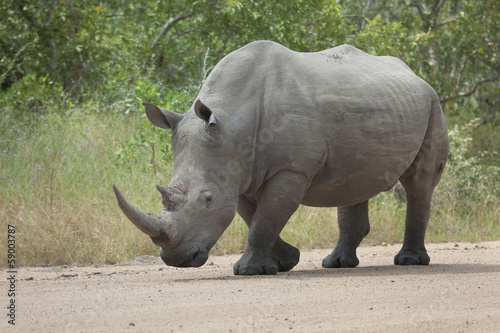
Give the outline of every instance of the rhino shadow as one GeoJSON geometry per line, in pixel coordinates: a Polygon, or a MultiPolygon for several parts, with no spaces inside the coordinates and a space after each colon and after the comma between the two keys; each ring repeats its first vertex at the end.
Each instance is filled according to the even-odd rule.
{"type": "Polygon", "coordinates": [[[302,278],[313,277],[337,278],[350,276],[355,277],[371,277],[396,276],[417,275],[421,276],[426,275],[461,274],[494,273],[500,272],[500,265],[490,264],[434,264],[427,266],[397,266],[393,265],[371,266],[337,269],[298,270],[278,275],[282,277],[302,279],[302,278]]]}
{"type": "MultiPolygon", "coordinates": [[[[312,278],[327,278],[332,279],[350,277],[395,277],[410,276],[414,275],[423,276],[453,274],[473,274],[500,273],[500,265],[496,264],[433,264],[428,266],[398,266],[392,265],[372,266],[368,266],[352,268],[328,269],[323,268],[307,269],[299,269],[287,272],[281,272],[276,275],[253,276],[252,279],[265,279],[274,280],[278,279],[293,280],[304,280],[312,278]]],[[[179,283],[196,281],[235,280],[248,279],[249,277],[228,275],[226,276],[221,276],[197,278],[186,278],[172,280],[179,283]]]]}

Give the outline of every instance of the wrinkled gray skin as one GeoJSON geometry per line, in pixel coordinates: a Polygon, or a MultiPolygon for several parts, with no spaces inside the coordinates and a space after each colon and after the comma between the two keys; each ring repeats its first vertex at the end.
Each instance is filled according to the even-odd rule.
{"type": "Polygon", "coordinates": [[[428,265],[430,260],[424,245],[424,237],[429,218],[431,197],[445,166],[448,153],[447,129],[437,94],[429,85],[414,74],[403,62],[396,58],[371,56],[349,45],[345,45],[315,53],[298,53],[272,42],[258,40],[224,57],[210,74],[189,111],[182,115],[145,103],[147,116],[154,125],[171,130],[174,156],[173,176],[168,187],[156,186],[162,195],[164,210],[158,215],[146,214],[132,207],[114,186],[115,192],[120,206],[127,217],[162,249],[161,256],[166,264],[179,267],[200,266],[207,260],[209,251],[238,212],[249,226],[247,249],[234,267],[234,274],[274,274],[292,269],[299,260],[299,250],[282,240],[279,235],[285,224],[300,204],[318,207],[338,207],[339,240],[333,252],[323,260],[323,267],[353,267],[359,264],[355,249],[369,232],[368,199],[390,188],[399,180],[406,190],[407,208],[404,243],[393,262],[400,265],[428,265]]]}

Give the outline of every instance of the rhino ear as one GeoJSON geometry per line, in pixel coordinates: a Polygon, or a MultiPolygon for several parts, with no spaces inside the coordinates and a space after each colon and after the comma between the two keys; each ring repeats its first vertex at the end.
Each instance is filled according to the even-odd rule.
{"type": "Polygon", "coordinates": [[[149,120],[156,126],[166,129],[174,129],[181,120],[183,116],[179,114],[173,112],[166,109],[161,108],[153,104],[144,102],[143,104],[146,110],[146,114],[149,120]]]}
{"type": "Polygon", "coordinates": [[[194,110],[196,114],[200,119],[204,120],[207,126],[207,129],[215,129],[217,126],[217,120],[215,115],[209,107],[202,103],[200,99],[198,99],[195,103],[194,110]]]}

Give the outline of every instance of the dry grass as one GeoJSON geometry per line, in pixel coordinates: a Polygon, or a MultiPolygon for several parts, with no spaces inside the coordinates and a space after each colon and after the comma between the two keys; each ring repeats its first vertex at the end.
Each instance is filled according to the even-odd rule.
{"type": "MultiPolygon", "coordinates": [[[[153,186],[157,183],[166,184],[170,178],[171,166],[166,163],[160,168],[161,176],[155,177],[146,161],[148,157],[116,161],[116,153],[122,141],[144,130],[141,117],[137,115],[122,116],[114,114],[77,113],[58,117],[46,115],[41,119],[27,125],[9,117],[6,111],[0,117],[0,146],[2,154],[0,158],[0,238],[5,241],[8,223],[16,226],[18,265],[75,265],[122,262],[143,254],[159,255],[158,248],[126,219],[117,206],[111,186],[112,182],[118,184],[132,202],[145,211],[158,212],[161,208],[159,197],[153,186]]],[[[476,241],[500,238],[500,199],[494,196],[461,196],[444,192],[436,196],[427,236],[427,241],[476,241]]],[[[333,248],[338,236],[336,209],[324,209],[301,207],[290,219],[282,234],[283,239],[302,249],[319,248],[333,248]]],[[[404,231],[405,207],[397,192],[386,192],[370,201],[371,232],[365,240],[369,244],[402,242],[404,231]]],[[[243,252],[246,243],[247,228],[241,218],[237,217],[214,248],[212,253],[228,253],[243,252]]],[[[6,242],[0,241],[0,253],[7,253],[6,242]]]]}
{"type": "MultiPolygon", "coordinates": [[[[112,115],[106,117],[90,114],[70,115],[68,119],[52,116],[22,128],[22,123],[11,120],[8,127],[18,129],[17,135],[1,138],[6,147],[1,160],[2,183],[0,215],[1,224],[0,237],[6,239],[6,224],[16,225],[18,265],[50,265],[113,262],[121,261],[137,253],[156,252],[154,245],[134,229],[117,208],[111,186],[112,182],[129,184],[138,190],[136,201],[156,202],[152,192],[140,193],[141,184],[152,181],[153,176],[137,168],[137,173],[119,169],[114,162],[116,147],[116,141],[125,130],[136,131],[135,120],[112,115]]],[[[0,251],[5,254],[5,244],[1,242],[0,251]]]]}

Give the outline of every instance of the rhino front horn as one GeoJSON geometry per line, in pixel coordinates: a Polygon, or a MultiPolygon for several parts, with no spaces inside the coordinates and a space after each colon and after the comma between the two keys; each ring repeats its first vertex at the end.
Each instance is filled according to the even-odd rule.
{"type": "Polygon", "coordinates": [[[121,193],[117,187],[113,183],[113,187],[117,201],[119,206],[123,212],[132,223],[139,229],[147,235],[151,237],[159,237],[162,233],[161,222],[158,216],[149,213],[145,213],[139,210],[129,203],[121,193]]]}

